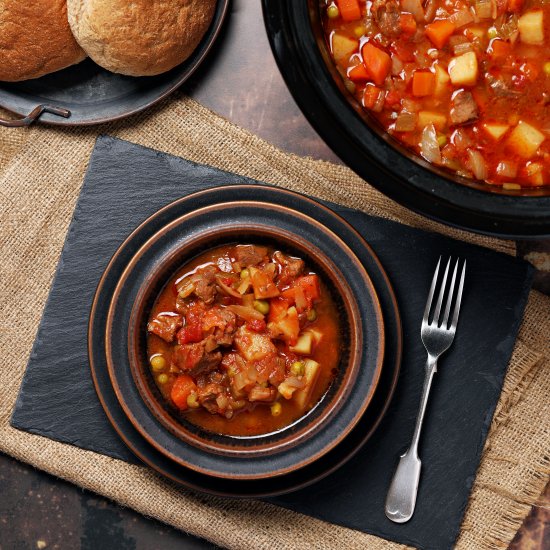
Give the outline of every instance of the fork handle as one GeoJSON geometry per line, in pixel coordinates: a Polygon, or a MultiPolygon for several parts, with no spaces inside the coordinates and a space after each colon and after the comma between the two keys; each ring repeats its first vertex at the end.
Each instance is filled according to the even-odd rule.
{"type": "Polygon", "coordinates": [[[418,456],[418,444],[433,377],[437,369],[437,358],[428,355],[426,371],[420,405],[411,446],[401,457],[394,475],[386,498],[385,509],[386,516],[391,520],[397,523],[404,523],[410,520],[414,512],[416,501],[421,469],[421,462],[418,456]]]}

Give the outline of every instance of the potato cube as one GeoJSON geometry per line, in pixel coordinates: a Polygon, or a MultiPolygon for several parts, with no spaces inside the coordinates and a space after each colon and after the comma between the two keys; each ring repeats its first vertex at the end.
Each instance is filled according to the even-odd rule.
{"type": "Polygon", "coordinates": [[[519,18],[518,25],[521,40],[523,43],[535,45],[542,45],[544,41],[544,33],[543,10],[534,10],[526,13],[519,18]]]}
{"type": "Polygon", "coordinates": [[[521,120],[511,133],[506,143],[508,148],[524,158],[531,158],[537,151],[539,147],[545,139],[545,136],[538,130],[529,124],[521,120]]]}
{"type": "Polygon", "coordinates": [[[323,337],[323,333],[316,329],[310,328],[305,332],[311,333],[315,346],[319,344],[323,337]]]}
{"type": "Polygon", "coordinates": [[[451,59],[448,68],[450,79],[453,85],[458,86],[474,86],[478,78],[478,63],[476,55],[474,52],[467,52],[467,53],[451,59]]]}
{"type": "Polygon", "coordinates": [[[528,176],[530,180],[533,185],[540,186],[544,185],[543,166],[541,163],[531,162],[526,166],[526,171],[528,176]]]}
{"type": "Polygon", "coordinates": [[[482,127],[489,137],[493,138],[496,141],[500,140],[508,130],[510,126],[506,124],[496,123],[483,123],[482,127]]]}
{"type": "Polygon", "coordinates": [[[436,130],[442,130],[447,124],[447,117],[441,113],[430,111],[424,111],[418,111],[417,125],[418,129],[423,129],[430,124],[433,124],[436,130]]]}
{"type": "Polygon", "coordinates": [[[289,350],[300,355],[310,355],[312,350],[313,336],[310,332],[305,332],[299,336],[297,341],[294,346],[289,346],[289,350]]]}
{"type": "Polygon", "coordinates": [[[311,397],[312,393],[320,372],[320,364],[310,359],[304,360],[304,366],[305,372],[302,379],[305,381],[305,386],[294,393],[294,400],[303,411],[305,409],[311,397]]]}
{"type": "Polygon", "coordinates": [[[439,64],[435,64],[435,78],[436,82],[435,84],[434,95],[439,96],[443,94],[444,92],[448,90],[448,84],[450,79],[448,74],[446,70],[442,68],[439,64]]]}
{"type": "Polygon", "coordinates": [[[358,40],[347,37],[337,33],[333,33],[331,42],[333,57],[337,63],[347,63],[351,55],[358,50],[359,44],[358,40]]]}
{"type": "Polygon", "coordinates": [[[249,330],[246,326],[242,326],[237,331],[234,339],[235,345],[240,354],[248,361],[257,361],[273,353],[277,353],[277,349],[268,336],[249,330]]]}

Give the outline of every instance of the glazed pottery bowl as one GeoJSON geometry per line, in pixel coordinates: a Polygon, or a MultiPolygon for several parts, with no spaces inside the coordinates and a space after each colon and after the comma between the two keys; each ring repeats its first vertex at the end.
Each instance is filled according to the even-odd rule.
{"type": "Polygon", "coordinates": [[[319,0],[263,0],[264,18],[272,49],[281,72],[294,98],[306,117],[330,147],[358,174],[391,198],[417,212],[453,226],[488,234],[511,237],[550,236],[550,186],[518,190],[509,190],[454,175],[430,164],[403,147],[385,131],[347,91],[332,61],[326,45],[321,24],[319,0]]]}
{"type": "Polygon", "coordinates": [[[206,475],[229,479],[253,480],[285,475],[311,464],[329,452],[342,442],[363,416],[373,397],[380,377],[384,355],[385,335],[382,311],[376,292],[367,272],[352,250],[334,233],[313,218],[291,207],[253,199],[208,205],[181,216],[162,227],[136,252],[119,279],[107,313],[105,339],[107,366],[113,387],[121,406],[137,431],[157,450],[180,465],[206,475]],[[221,245],[239,243],[267,244],[301,257],[320,275],[338,307],[340,320],[342,345],[339,368],[327,392],[309,412],[285,428],[271,433],[251,437],[221,435],[197,427],[175,411],[162,397],[152,377],[146,352],[146,324],[154,302],[169,279],[182,267],[199,254],[221,245]]]}

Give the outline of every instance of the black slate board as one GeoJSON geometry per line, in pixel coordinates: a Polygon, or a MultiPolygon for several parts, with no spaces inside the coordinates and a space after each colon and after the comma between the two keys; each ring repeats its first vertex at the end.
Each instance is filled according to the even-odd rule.
{"type": "MultiPolygon", "coordinates": [[[[374,249],[391,278],[401,310],[404,335],[404,350],[402,371],[393,404],[376,434],[351,462],[321,482],[299,492],[270,500],[280,505],[332,522],[423,548],[451,548],[457,536],[484,443],[525,306],[532,279],[532,270],[525,261],[334,205],[329,205],[358,229],[374,249]],[[384,518],[383,502],[398,456],[410,441],[422,385],[425,354],[419,337],[420,321],[429,284],[438,257],[452,254],[468,259],[468,270],[459,329],[453,346],[441,362],[432,393],[421,444],[423,470],[416,513],[408,524],[397,525],[384,518]]],[[[249,179],[107,137],[100,137],[96,144],[12,418],[14,427],[128,461],[136,462],[109,424],[95,394],[88,368],[86,335],[89,310],[97,283],[112,254],[133,228],[159,208],[184,195],[216,185],[254,182],[249,179]]]]}

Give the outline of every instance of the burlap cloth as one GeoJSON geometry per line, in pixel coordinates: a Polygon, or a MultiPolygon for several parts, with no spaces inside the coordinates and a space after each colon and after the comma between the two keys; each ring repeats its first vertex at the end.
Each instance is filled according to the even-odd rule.
{"type": "MultiPolygon", "coordinates": [[[[349,529],[339,527],[266,504],[193,495],[163,480],[151,470],[13,429],[9,420],[92,148],[98,133],[105,133],[192,160],[361,209],[369,213],[440,232],[512,254],[516,253],[514,244],[452,230],[411,213],[384,197],[345,167],[286,154],[223,119],[188,98],[179,95],[146,113],[118,123],[89,129],[65,130],[37,126],[22,130],[0,128],[0,357],[0,450],[37,467],[181,529],[230,548],[256,549],[311,548],[397,548],[401,546],[349,529]]],[[[550,427],[548,410],[550,391],[550,299],[532,291],[462,527],[457,548],[480,549],[506,547],[546,484],[549,467],[550,427]]]]}

